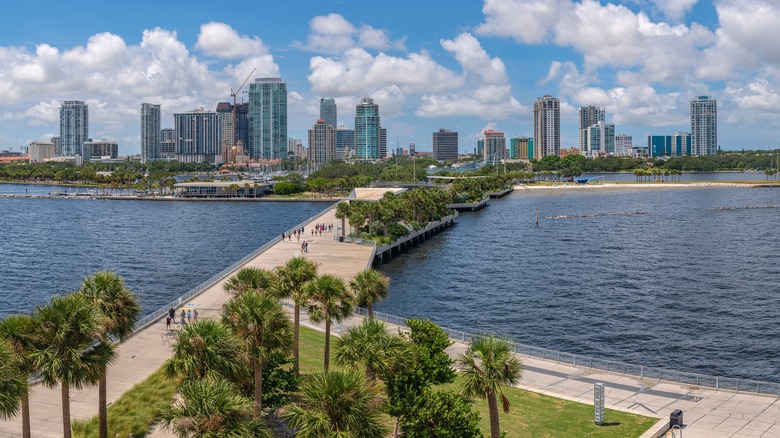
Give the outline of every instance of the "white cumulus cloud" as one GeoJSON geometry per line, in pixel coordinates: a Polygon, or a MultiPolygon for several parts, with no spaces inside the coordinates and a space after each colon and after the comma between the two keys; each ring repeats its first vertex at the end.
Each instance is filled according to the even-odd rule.
{"type": "Polygon", "coordinates": [[[206,55],[226,59],[237,59],[254,56],[265,55],[268,53],[268,49],[258,37],[250,37],[246,35],[240,35],[237,31],[227,24],[219,22],[212,22],[201,25],[196,47],[206,55]]]}

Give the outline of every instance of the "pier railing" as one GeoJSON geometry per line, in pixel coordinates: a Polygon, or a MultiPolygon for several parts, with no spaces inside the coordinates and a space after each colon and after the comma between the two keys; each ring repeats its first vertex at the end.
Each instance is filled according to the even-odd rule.
{"type": "MultiPolygon", "coordinates": [[[[277,236],[260,247],[211,277],[176,299],[153,311],[137,322],[134,329],[134,333],[139,331],[156,322],[165,316],[170,308],[177,308],[186,302],[213,286],[252,259],[256,257],[281,240],[281,236],[277,236]]],[[[299,224],[289,229],[292,230],[303,227],[314,221],[327,213],[336,206],[337,202],[331,206],[307,219],[299,224]]]]}
{"type": "MultiPolygon", "coordinates": [[[[701,387],[762,395],[768,395],[780,397],[780,383],[760,381],[687,372],[631,364],[583,355],[569,353],[514,342],[515,352],[521,355],[559,363],[617,374],[638,377],[643,380],[662,381],[688,385],[693,388],[701,387]]],[[[452,340],[469,343],[483,335],[441,327],[452,340]]],[[[403,328],[408,328],[404,322],[405,318],[380,312],[374,311],[373,316],[378,319],[403,328]]],[[[367,316],[367,310],[363,308],[356,308],[354,314],[361,316],[367,316]]]]}

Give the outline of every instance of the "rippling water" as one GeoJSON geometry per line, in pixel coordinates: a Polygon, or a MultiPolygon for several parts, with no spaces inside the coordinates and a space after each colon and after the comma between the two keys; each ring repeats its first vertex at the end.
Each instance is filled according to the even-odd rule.
{"type": "Polygon", "coordinates": [[[740,209],[712,212],[708,208],[780,205],[780,189],[715,188],[633,189],[518,191],[479,212],[460,214],[456,226],[382,267],[392,279],[390,297],[376,308],[387,313],[413,317],[428,317],[447,327],[475,332],[490,331],[508,334],[518,341],[532,345],[644,365],[777,382],[780,369],[780,239],[777,228],[780,209],[740,209]],[[552,219],[544,217],[642,210],[648,214],[552,219]],[[539,208],[540,224],[535,226],[535,209],[539,208]]]}
{"type": "Polygon", "coordinates": [[[83,277],[97,270],[108,269],[120,273],[133,291],[140,293],[144,312],[149,312],[176,298],[278,235],[325,208],[324,203],[217,202],[104,201],[73,199],[0,199],[0,214],[2,218],[0,254],[0,318],[9,314],[29,311],[52,295],[77,289],[83,277]]]}

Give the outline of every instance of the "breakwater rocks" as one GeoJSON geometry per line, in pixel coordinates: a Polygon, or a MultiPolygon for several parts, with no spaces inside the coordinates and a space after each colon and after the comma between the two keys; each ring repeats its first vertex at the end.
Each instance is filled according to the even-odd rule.
{"type": "Polygon", "coordinates": [[[762,209],[780,209],[780,206],[776,205],[763,205],[761,206],[741,206],[723,207],[709,208],[708,211],[729,211],[739,210],[762,209]]]}

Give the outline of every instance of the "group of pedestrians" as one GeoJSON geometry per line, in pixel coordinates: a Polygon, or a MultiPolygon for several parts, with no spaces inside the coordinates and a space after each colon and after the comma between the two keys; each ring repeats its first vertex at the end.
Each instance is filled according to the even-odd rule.
{"type": "Polygon", "coordinates": [[[301,227],[294,230],[284,233],[281,234],[282,242],[286,241],[291,241],[294,236],[298,242],[300,242],[300,238],[304,231],[304,227],[301,227]]]}
{"type": "MultiPolygon", "coordinates": [[[[178,324],[184,329],[187,325],[198,321],[198,313],[197,309],[189,309],[187,310],[181,309],[179,316],[178,324]]],[[[172,307],[168,309],[168,314],[166,317],[166,330],[172,330],[172,325],[177,323],[177,319],[176,310],[172,307]]]]}
{"type": "Polygon", "coordinates": [[[333,224],[316,224],[314,228],[311,230],[312,234],[312,236],[318,236],[316,235],[322,236],[323,231],[324,232],[331,232],[333,228],[333,224]]]}

